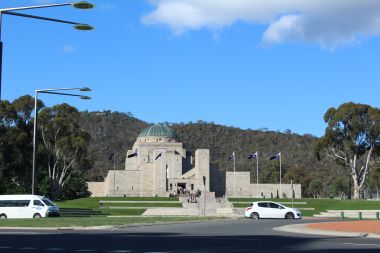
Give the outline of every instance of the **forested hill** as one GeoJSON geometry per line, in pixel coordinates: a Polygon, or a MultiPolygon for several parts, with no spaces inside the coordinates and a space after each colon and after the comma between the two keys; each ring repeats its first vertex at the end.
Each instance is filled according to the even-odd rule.
{"type": "MultiPolygon", "coordinates": [[[[211,164],[222,170],[233,170],[232,161],[227,162],[227,158],[235,151],[236,157],[236,171],[247,171],[252,169],[252,179],[255,175],[256,161],[247,159],[248,153],[259,151],[260,178],[262,182],[274,183],[278,181],[279,168],[279,161],[269,161],[269,157],[281,151],[282,156],[283,182],[289,182],[292,178],[296,183],[311,184],[320,187],[330,181],[328,177],[333,177],[338,174],[331,172],[332,164],[323,164],[315,159],[312,152],[312,147],[317,138],[310,135],[298,135],[288,131],[283,133],[271,131],[247,130],[200,121],[193,123],[169,124],[177,133],[185,148],[193,154],[196,149],[210,149],[211,164]]],[[[89,180],[101,181],[106,175],[108,170],[114,167],[109,157],[112,152],[116,152],[116,169],[124,169],[125,158],[127,150],[131,148],[139,133],[150,124],[134,117],[129,113],[103,111],[105,112],[82,112],[81,125],[92,137],[89,149],[89,158],[93,163],[93,167],[88,174],[89,180]]]]}

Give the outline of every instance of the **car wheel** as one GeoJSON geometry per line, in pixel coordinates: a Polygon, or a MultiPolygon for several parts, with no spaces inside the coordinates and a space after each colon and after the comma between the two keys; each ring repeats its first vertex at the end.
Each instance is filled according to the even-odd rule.
{"type": "Polygon", "coordinates": [[[251,219],[255,219],[255,220],[259,219],[259,214],[255,212],[251,214],[250,217],[251,219]]]}
{"type": "Polygon", "coordinates": [[[33,215],[33,218],[37,219],[41,218],[41,215],[38,213],[37,213],[33,215]]]}
{"type": "Polygon", "coordinates": [[[295,217],[293,213],[290,212],[285,215],[285,219],[294,219],[295,217]]]}
{"type": "Polygon", "coordinates": [[[1,214],[0,217],[0,219],[7,219],[7,215],[5,214],[1,214]]]}

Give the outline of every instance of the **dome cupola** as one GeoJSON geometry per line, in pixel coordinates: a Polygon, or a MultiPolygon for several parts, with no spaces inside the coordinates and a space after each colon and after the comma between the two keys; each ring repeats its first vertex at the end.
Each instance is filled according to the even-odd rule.
{"type": "Polygon", "coordinates": [[[166,141],[164,142],[169,141],[169,142],[178,140],[178,137],[175,131],[166,125],[162,124],[155,124],[146,128],[139,134],[138,139],[138,140],[147,142],[166,141]]]}

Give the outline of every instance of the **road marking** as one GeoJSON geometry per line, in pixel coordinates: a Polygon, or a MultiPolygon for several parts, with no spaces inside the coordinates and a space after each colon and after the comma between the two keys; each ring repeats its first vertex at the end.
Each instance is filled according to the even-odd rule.
{"type": "Polygon", "coordinates": [[[0,246],[0,249],[10,249],[14,247],[4,246],[0,246]]]}
{"type": "Polygon", "coordinates": [[[342,243],[348,245],[363,246],[371,246],[380,247],[380,244],[366,244],[352,243],[342,243]]]}
{"type": "Polygon", "coordinates": [[[111,250],[113,251],[109,251],[107,252],[114,253],[124,253],[133,252],[129,250],[111,250]]]}
{"type": "Polygon", "coordinates": [[[170,253],[166,251],[160,252],[162,251],[146,251],[143,253],[170,253]]]}
{"type": "Polygon", "coordinates": [[[22,247],[24,248],[19,248],[19,250],[35,250],[38,248],[32,247],[22,247]]]}
{"type": "Polygon", "coordinates": [[[62,248],[48,248],[44,250],[48,251],[63,251],[66,249],[62,248]]]}
{"type": "Polygon", "coordinates": [[[75,252],[93,252],[97,250],[92,249],[78,249],[80,250],[75,250],[75,252]]]}

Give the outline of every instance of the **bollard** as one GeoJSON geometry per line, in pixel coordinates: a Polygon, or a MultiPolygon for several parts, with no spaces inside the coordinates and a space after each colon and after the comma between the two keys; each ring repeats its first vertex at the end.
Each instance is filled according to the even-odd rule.
{"type": "Polygon", "coordinates": [[[379,212],[376,212],[376,220],[379,220],[379,212]]]}
{"type": "Polygon", "coordinates": [[[359,220],[362,220],[362,212],[359,212],[358,215],[359,220]]]}
{"type": "Polygon", "coordinates": [[[342,212],[344,211],[340,212],[340,219],[343,220],[344,220],[344,212],[342,212]]]}

